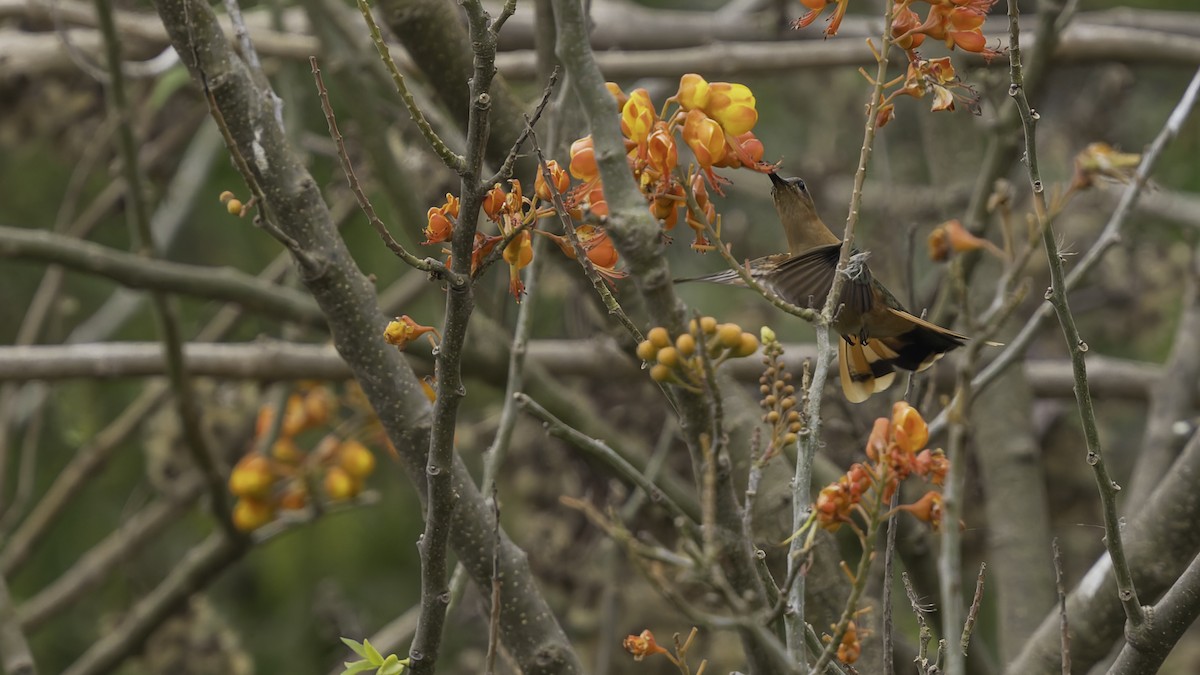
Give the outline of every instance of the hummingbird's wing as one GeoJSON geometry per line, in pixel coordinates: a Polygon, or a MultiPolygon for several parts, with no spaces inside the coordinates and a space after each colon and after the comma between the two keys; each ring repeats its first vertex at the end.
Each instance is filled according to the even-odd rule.
{"type": "MultiPolygon", "coordinates": [[[[797,306],[821,308],[831,289],[839,260],[841,244],[835,243],[816,247],[798,255],[792,256],[781,262],[764,283],[783,299],[797,306]]],[[[873,306],[872,275],[864,263],[850,266],[854,269],[843,286],[839,303],[843,306],[841,310],[851,316],[858,316],[867,312],[873,306]]]]}

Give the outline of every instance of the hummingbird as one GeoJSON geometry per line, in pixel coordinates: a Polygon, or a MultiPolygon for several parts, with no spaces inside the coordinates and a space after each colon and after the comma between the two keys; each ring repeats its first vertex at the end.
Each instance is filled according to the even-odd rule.
{"type": "MultiPolygon", "coordinates": [[[[839,344],[840,379],[844,395],[853,403],[863,402],[873,394],[886,390],[894,381],[896,368],[917,372],[923,371],[949,351],[963,345],[967,337],[922,319],[908,312],[892,293],[873,277],[867,265],[868,252],[855,252],[841,272],[847,277],[834,312],[831,326],[841,337],[839,344]]],[[[788,252],[750,260],[747,265],[751,278],[784,300],[797,306],[822,310],[838,270],[842,242],[820,218],[813,199],[802,179],[782,177],[771,171],[772,197],[787,240],[788,252]]],[[[700,281],[745,286],[737,270],[726,271],[678,281],[700,281]]]]}

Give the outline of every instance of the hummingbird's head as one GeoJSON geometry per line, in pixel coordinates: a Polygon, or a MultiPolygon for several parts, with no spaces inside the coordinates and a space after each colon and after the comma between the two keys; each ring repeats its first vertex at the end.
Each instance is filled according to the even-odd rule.
{"type": "Polygon", "coordinates": [[[772,184],[772,196],[778,210],[804,210],[815,213],[815,204],[809,192],[803,179],[797,177],[787,178],[780,177],[777,173],[772,172],[768,174],[772,184]]]}

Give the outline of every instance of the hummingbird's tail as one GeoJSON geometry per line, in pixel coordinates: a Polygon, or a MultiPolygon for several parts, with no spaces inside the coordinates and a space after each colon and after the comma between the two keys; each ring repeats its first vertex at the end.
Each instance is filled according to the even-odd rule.
{"type": "Polygon", "coordinates": [[[844,336],[839,346],[841,383],[847,400],[856,403],[864,401],[873,394],[886,390],[894,382],[896,368],[918,372],[925,370],[946,353],[964,344],[967,337],[897,309],[889,308],[890,313],[908,324],[909,329],[894,336],[862,339],[854,336],[844,336]]]}
{"type": "Polygon", "coordinates": [[[745,286],[744,282],[737,271],[731,269],[723,271],[696,277],[681,278],[673,279],[674,283],[703,282],[740,286],[745,286]]]}

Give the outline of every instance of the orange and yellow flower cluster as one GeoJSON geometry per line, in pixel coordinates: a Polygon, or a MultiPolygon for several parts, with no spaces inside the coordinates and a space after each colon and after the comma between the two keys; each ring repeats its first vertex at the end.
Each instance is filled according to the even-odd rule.
{"type": "MultiPolygon", "coordinates": [[[[820,490],[813,514],[817,525],[834,532],[852,519],[851,515],[859,510],[859,505],[870,491],[878,491],[877,496],[886,503],[904,479],[914,474],[935,485],[942,485],[949,468],[949,462],[942,451],[925,448],[929,435],[928,427],[917,410],[901,400],[894,405],[892,417],[877,419],[866,446],[867,463],[854,463],[842,477],[820,490]]],[[[899,510],[907,511],[937,529],[941,523],[941,494],[936,491],[930,491],[914,504],[898,506],[899,510]]]]}
{"type": "Polygon", "coordinates": [[[880,128],[895,118],[895,100],[901,96],[909,96],[916,99],[932,96],[931,111],[954,111],[956,102],[962,100],[971,111],[978,111],[978,97],[972,88],[958,77],[949,56],[926,60],[914,55],[910,61],[905,75],[885,84],[886,87],[901,85],[884,98],[877,111],[876,123],[880,128]]]}
{"type": "MultiPolygon", "coordinates": [[[[294,511],[306,508],[311,498],[310,485],[320,484],[328,500],[337,501],[353,498],[361,491],[365,480],[375,469],[375,455],[359,441],[330,434],[323,437],[311,452],[302,449],[297,437],[302,433],[328,426],[338,402],[332,392],[324,386],[312,386],[287,398],[277,436],[268,453],[249,452],[234,467],[228,481],[229,491],[237,498],[232,515],[234,525],[242,531],[250,532],[272,521],[279,511],[294,511]]],[[[259,410],[256,428],[256,437],[266,434],[274,424],[277,411],[269,406],[259,410]]]]}
{"type": "MultiPolygon", "coordinates": [[[[920,99],[928,95],[932,98],[931,111],[955,110],[956,101],[961,101],[972,111],[977,110],[978,95],[957,76],[949,57],[925,59],[915,51],[928,38],[942,42],[950,50],[957,49],[982,55],[988,62],[1001,51],[988,47],[982,28],[990,10],[997,0],[894,0],[890,32],[892,43],[906,52],[909,62],[907,74],[883,85],[888,88],[900,85],[880,102],[875,123],[882,128],[895,117],[895,100],[902,95],[920,99]],[[929,4],[929,10],[924,20],[913,7],[918,2],[929,4]]],[[[848,0],[801,0],[811,10],[792,24],[795,29],[809,26],[831,3],[837,6],[825,31],[826,36],[835,35],[845,14],[848,0]]]]}
{"type": "MultiPolygon", "coordinates": [[[[744,168],[766,173],[776,167],[763,163],[764,147],[752,132],[759,116],[751,89],[740,83],[709,82],[695,73],[682,76],[678,90],[658,111],[645,88],[627,94],[612,82],[607,85],[614,98],[625,145],[627,162],[654,218],[669,232],[679,223],[681,210],[686,214],[682,220],[696,232],[694,248],[703,251],[712,249],[704,231],[719,228],[717,212],[709,197],[710,189],[720,194],[722,179],[713,170],[744,168]],[[684,173],[679,165],[680,139],[692,153],[696,163],[684,173]],[[697,210],[687,209],[688,198],[694,198],[697,210]]],[[[509,290],[519,301],[524,289],[519,272],[533,260],[532,234],[550,237],[568,257],[577,258],[581,249],[595,270],[610,283],[626,275],[617,269],[619,255],[600,221],[575,227],[576,243],[537,228],[538,220],[554,215],[553,197],[558,194],[569,217],[582,221],[587,214],[602,219],[609,215],[592,137],[587,135],[571,144],[569,165],[564,169],[555,160],[547,163],[551,179],[547,180],[539,172],[532,197],[525,196],[519,180],[509,180],[507,187],[496,184],[483,199],[483,211],[497,226],[498,234],[476,233],[470,270],[473,276],[496,247],[503,243],[502,259],[509,265],[509,290]]],[[[435,245],[450,240],[460,217],[460,199],[448,193],[444,204],[428,209],[423,245],[435,245]]]]}
{"type": "MultiPolygon", "coordinates": [[[[762,162],[764,147],[751,131],[758,120],[755,96],[743,83],[709,82],[697,74],[686,74],[681,79],[678,91],[665,102],[661,112],[656,109],[647,91],[639,88],[628,94],[611,82],[608,86],[617,103],[629,167],[648,202],[651,214],[668,232],[678,224],[680,210],[686,213],[684,220],[696,233],[694,248],[703,251],[712,248],[703,230],[716,224],[716,212],[708,197],[709,187],[720,193],[721,178],[714,173],[715,168],[749,168],[756,171],[770,171],[773,167],[762,162]],[[698,168],[683,175],[679,172],[679,146],[676,134],[693,153],[698,168]],[[695,196],[703,221],[686,209],[688,190],[695,196]]],[[[570,172],[582,184],[574,193],[575,201],[599,215],[608,214],[591,136],[577,140],[571,147],[570,172]]]]}
{"type": "Polygon", "coordinates": [[[895,43],[911,55],[913,49],[921,45],[926,37],[943,42],[949,50],[956,49],[981,54],[987,61],[999,54],[999,50],[988,48],[982,31],[983,25],[991,8],[998,0],[920,0],[931,6],[924,22],[920,18],[919,14],[910,7],[915,0],[895,0],[893,10],[892,35],[895,43]]]}
{"type": "MultiPolygon", "coordinates": [[[[999,52],[987,47],[981,28],[991,8],[998,0],[894,0],[892,11],[893,20],[891,33],[895,44],[911,54],[912,50],[921,45],[927,37],[944,42],[947,48],[977,53],[990,60],[999,52]],[[930,5],[929,10],[924,21],[912,7],[917,1],[930,5]]],[[[836,35],[844,18],[849,0],[799,0],[809,11],[791,24],[793,28],[800,29],[811,25],[829,5],[834,5],[835,9],[824,32],[826,38],[836,35]]]]}
{"type": "MultiPolygon", "coordinates": [[[[576,258],[575,253],[564,238],[536,229],[537,220],[555,215],[551,188],[539,173],[534,185],[534,196],[524,196],[522,183],[518,179],[509,180],[507,189],[497,182],[484,196],[482,210],[489,220],[497,225],[498,234],[476,233],[471,259],[471,275],[475,274],[488,256],[503,242],[504,248],[500,256],[509,267],[509,291],[519,301],[525,290],[519,272],[533,260],[532,233],[536,232],[553,239],[569,257],[576,258]]],[[[602,275],[610,280],[626,276],[616,268],[619,257],[603,229],[597,226],[577,227],[577,234],[589,258],[602,275]]],[[[428,209],[424,245],[437,244],[450,240],[459,217],[460,200],[448,192],[444,205],[428,209]]],[[[572,217],[582,217],[580,206],[587,206],[603,216],[607,212],[601,193],[576,196],[570,192],[570,176],[553,160],[547,163],[555,193],[562,194],[572,217]]]]}

